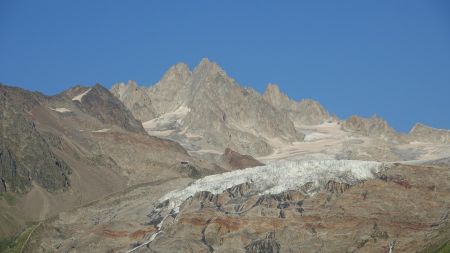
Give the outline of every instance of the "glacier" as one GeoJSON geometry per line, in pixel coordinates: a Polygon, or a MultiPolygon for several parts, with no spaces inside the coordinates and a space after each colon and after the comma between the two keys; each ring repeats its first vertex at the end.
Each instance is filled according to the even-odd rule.
{"type": "Polygon", "coordinates": [[[228,172],[204,177],[195,181],[184,189],[172,191],[168,193],[159,199],[159,204],[168,201],[167,208],[171,209],[174,213],[178,213],[180,205],[187,199],[193,196],[198,192],[207,191],[215,194],[219,194],[231,187],[245,183],[251,183],[256,192],[261,195],[270,194],[277,194],[289,190],[299,189],[304,185],[308,183],[312,183],[312,188],[308,193],[313,194],[319,190],[330,180],[341,183],[346,183],[351,185],[366,180],[374,178],[376,174],[388,166],[389,164],[371,161],[343,160],[318,160],[302,161],[282,160],[266,165],[228,172]]]}

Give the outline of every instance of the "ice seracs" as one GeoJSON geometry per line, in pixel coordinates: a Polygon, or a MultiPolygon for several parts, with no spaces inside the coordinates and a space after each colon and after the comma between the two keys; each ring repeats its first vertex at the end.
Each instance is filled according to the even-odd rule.
{"type": "Polygon", "coordinates": [[[72,98],[73,101],[77,101],[81,102],[82,98],[93,89],[91,88],[89,88],[89,89],[82,93],[72,98]]]}
{"type": "Polygon", "coordinates": [[[205,177],[194,182],[184,189],[170,192],[161,198],[159,202],[169,201],[168,208],[178,213],[180,206],[184,201],[198,192],[207,191],[214,194],[218,194],[234,186],[250,182],[259,194],[277,194],[289,190],[299,189],[307,183],[312,183],[311,194],[321,189],[328,181],[332,180],[336,182],[345,183],[352,185],[358,182],[369,179],[374,178],[376,173],[382,170],[386,165],[378,162],[345,160],[333,160],[289,161],[285,160],[271,163],[267,165],[229,172],[205,177]]]}

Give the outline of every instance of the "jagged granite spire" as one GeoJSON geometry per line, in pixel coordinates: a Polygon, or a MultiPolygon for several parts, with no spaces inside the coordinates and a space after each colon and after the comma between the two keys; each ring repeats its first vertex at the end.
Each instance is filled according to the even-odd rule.
{"type": "Polygon", "coordinates": [[[267,154],[272,151],[269,141],[277,138],[288,142],[302,140],[304,136],[295,130],[294,125],[287,115],[271,105],[266,101],[256,91],[242,87],[226,74],[224,70],[216,63],[205,58],[191,71],[186,64],[180,63],[173,66],[168,70],[160,81],[146,90],[148,95],[157,114],[162,115],[174,112],[181,108],[188,108],[187,113],[177,123],[182,131],[188,133],[194,133],[203,137],[200,145],[204,148],[220,150],[230,147],[241,153],[256,155],[267,154]]]}
{"type": "Polygon", "coordinates": [[[127,84],[121,83],[115,84],[111,89],[111,93],[124,103],[124,104],[132,113],[135,118],[141,121],[147,121],[154,118],[156,116],[156,112],[149,95],[147,94],[147,90],[138,86],[136,82],[130,79],[127,84]]]}
{"type": "Polygon", "coordinates": [[[320,124],[331,118],[328,112],[316,101],[309,99],[304,99],[298,102],[290,99],[289,97],[280,91],[279,87],[275,84],[269,83],[263,95],[264,99],[270,103],[274,107],[287,113],[293,122],[297,125],[315,125],[320,124]]]}
{"type": "Polygon", "coordinates": [[[409,136],[411,140],[424,142],[437,143],[447,144],[450,143],[450,132],[449,130],[433,128],[420,123],[416,123],[409,133],[409,136]]]}
{"type": "Polygon", "coordinates": [[[400,137],[398,133],[392,128],[389,125],[384,119],[376,115],[375,115],[370,118],[364,118],[359,116],[353,115],[343,122],[342,129],[348,131],[355,132],[365,136],[380,138],[398,141],[400,137]]]}

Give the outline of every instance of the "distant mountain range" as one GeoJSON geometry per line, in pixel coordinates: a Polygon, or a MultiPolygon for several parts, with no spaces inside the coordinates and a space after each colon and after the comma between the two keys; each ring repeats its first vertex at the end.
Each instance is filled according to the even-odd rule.
{"type": "Polygon", "coordinates": [[[40,221],[24,252],[55,252],[77,250],[81,252],[121,252],[137,247],[137,252],[146,252],[144,246],[151,244],[162,252],[178,251],[209,252],[234,249],[238,252],[282,252],[304,247],[308,253],[327,242],[329,247],[353,253],[364,247],[381,249],[396,237],[403,240],[399,247],[403,250],[437,248],[448,235],[449,190],[448,171],[450,164],[450,131],[416,124],[408,134],[397,133],[385,120],[377,116],[366,118],[354,116],[344,120],[335,116],[318,102],[310,99],[292,100],[274,84],[269,84],[263,94],[240,85],[216,63],[203,59],[192,71],[182,62],[171,67],[159,82],[149,87],[140,86],[134,81],[114,84],[110,90],[99,84],[90,87],[76,86],[54,96],[46,96],[40,93],[0,84],[0,238],[11,236],[40,221]],[[423,235],[434,242],[424,246],[423,235]],[[341,237],[341,230],[351,235],[341,237]],[[152,242],[158,235],[159,241],[152,242]]]}
{"type": "Polygon", "coordinates": [[[234,79],[230,78],[220,66],[204,58],[191,72],[186,64],[180,63],[171,67],[159,82],[149,87],[138,86],[135,81],[115,84],[111,89],[112,93],[123,102],[136,118],[144,122],[144,126],[150,134],[178,141],[191,151],[211,151],[222,152],[225,148],[229,147],[241,153],[256,156],[263,156],[273,153],[276,145],[288,145],[293,142],[304,141],[305,133],[301,128],[330,122],[337,122],[342,130],[367,137],[381,139],[389,143],[407,143],[415,141],[448,144],[450,131],[434,129],[420,124],[413,128],[409,134],[400,134],[390,127],[386,121],[379,117],[365,118],[353,116],[346,120],[341,120],[329,113],[319,102],[309,99],[294,101],[280,91],[279,86],[270,83],[263,95],[250,88],[241,87],[234,79]],[[198,136],[203,137],[198,140],[198,136]]]}

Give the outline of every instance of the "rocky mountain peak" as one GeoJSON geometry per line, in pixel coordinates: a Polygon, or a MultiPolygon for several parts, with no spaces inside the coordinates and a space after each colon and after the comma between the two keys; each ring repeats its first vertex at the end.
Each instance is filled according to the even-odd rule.
{"type": "Polygon", "coordinates": [[[218,74],[223,74],[221,75],[226,76],[226,74],[224,70],[216,63],[212,61],[211,61],[207,58],[203,58],[200,62],[195,68],[193,72],[194,75],[199,76],[210,76],[218,74]]]}
{"type": "Polygon", "coordinates": [[[282,94],[280,90],[278,85],[277,84],[269,83],[267,86],[264,94],[282,94]]]}
{"type": "Polygon", "coordinates": [[[131,80],[130,79],[127,83],[127,85],[129,88],[136,89],[138,88],[138,86],[136,82],[137,81],[131,80]]]}
{"type": "Polygon", "coordinates": [[[278,108],[282,108],[287,109],[293,107],[295,102],[290,100],[288,96],[281,92],[278,85],[270,83],[269,83],[263,95],[263,98],[267,101],[274,106],[278,108]]]}
{"type": "Polygon", "coordinates": [[[153,119],[156,115],[156,113],[151,99],[147,93],[147,88],[138,86],[136,82],[130,79],[127,84],[121,83],[113,85],[111,89],[111,93],[119,99],[131,112],[135,118],[143,122],[153,119]]]}
{"type": "Polygon", "coordinates": [[[409,134],[409,135],[412,139],[412,140],[424,142],[439,143],[444,143],[442,144],[450,143],[450,131],[448,130],[433,128],[420,123],[417,123],[411,130],[409,134]]]}
{"type": "Polygon", "coordinates": [[[342,125],[343,130],[351,131],[359,133],[363,135],[363,136],[378,137],[393,139],[396,139],[398,136],[395,130],[391,128],[385,120],[379,116],[375,115],[370,118],[364,118],[359,116],[353,115],[345,121],[342,125]]]}
{"type": "Polygon", "coordinates": [[[145,132],[140,122],[136,119],[125,105],[107,89],[99,84],[97,84],[93,87],[88,89],[89,92],[84,92],[82,97],[77,104],[82,111],[94,117],[103,123],[116,125],[125,130],[132,132],[140,133],[144,134],[145,132]]]}
{"type": "Polygon", "coordinates": [[[183,63],[178,63],[171,67],[164,75],[160,82],[160,83],[167,82],[183,82],[183,83],[187,82],[191,75],[192,74],[187,64],[183,63]]]}
{"type": "Polygon", "coordinates": [[[221,157],[222,163],[224,163],[224,167],[233,170],[241,169],[258,166],[265,165],[251,156],[247,155],[243,155],[229,148],[226,148],[223,155],[221,157]]]}
{"type": "Polygon", "coordinates": [[[289,98],[286,94],[282,93],[279,88],[276,84],[269,83],[262,97],[273,106],[278,109],[286,112],[293,122],[297,125],[314,125],[322,123],[326,120],[330,118],[330,116],[326,110],[316,101],[309,99],[305,99],[298,102],[289,98]]]}
{"type": "Polygon", "coordinates": [[[425,125],[421,123],[416,123],[410,131],[409,133],[412,134],[422,131],[425,129],[432,129],[432,128],[425,125]]]}

